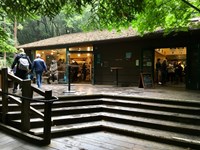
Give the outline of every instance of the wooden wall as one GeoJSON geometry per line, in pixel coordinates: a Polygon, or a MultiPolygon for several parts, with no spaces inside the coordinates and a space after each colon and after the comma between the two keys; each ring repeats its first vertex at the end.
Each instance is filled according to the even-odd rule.
{"type": "Polygon", "coordinates": [[[113,43],[105,44],[95,45],[94,55],[95,61],[94,59],[95,64],[94,68],[95,68],[94,72],[95,76],[95,84],[114,84],[114,83],[116,75],[115,69],[111,71],[111,67],[121,67],[123,68],[118,71],[119,83],[121,84],[130,85],[134,85],[138,84],[140,70],[139,66],[140,65],[135,63],[141,63],[139,62],[141,55],[141,49],[136,45],[138,44],[134,44],[131,42],[127,42],[119,43],[121,42],[118,43],[113,43]]]}

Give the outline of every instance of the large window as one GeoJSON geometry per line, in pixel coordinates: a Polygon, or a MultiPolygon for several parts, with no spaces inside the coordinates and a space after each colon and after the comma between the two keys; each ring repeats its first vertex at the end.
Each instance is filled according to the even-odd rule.
{"type": "Polygon", "coordinates": [[[48,67],[50,65],[52,60],[57,60],[55,61],[63,60],[61,61],[66,62],[66,49],[51,49],[47,50],[37,50],[36,53],[37,55],[38,53],[41,54],[42,60],[43,58],[46,63],[48,67]]]}

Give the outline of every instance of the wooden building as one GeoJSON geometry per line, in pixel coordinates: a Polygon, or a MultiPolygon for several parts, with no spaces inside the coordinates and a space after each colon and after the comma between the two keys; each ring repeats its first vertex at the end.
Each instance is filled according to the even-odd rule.
{"type": "Polygon", "coordinates": [[[159,31],[141,36],[131,29],[130,29],[119,32],[113,31],[96,31],[92,32],[68,34],[43,40],[18,46],[24,48],[27,53],[33,60],[37,52],[41,53],[42,57],[47,63],[48,66],[53,58],[65,66],[60,71],[59,81],[64,81],[68,75],[67,69],[67,65],[72,63],[73,59],[79,64],[78,78],[76,82],[83,82],[81,74],[81,67],[85,62],[87,69],[85,82],[92,84],[105,84],[107,85],[116,84],[116,69],[118,68],[118,85],[137,86],[139,82],[140,73],[150,73],[154,78],[155,74],[155,65],[157,58],[160,58],[162,62],[165,58],[169,62],[177,62],[182,64],[184,70],[185,66],[184,79],[185,87],[188,89],[200,89],[200,30],[196,29],[190,30],[186,32],[171,33],[165,36],[162,31],[159,31]]]}

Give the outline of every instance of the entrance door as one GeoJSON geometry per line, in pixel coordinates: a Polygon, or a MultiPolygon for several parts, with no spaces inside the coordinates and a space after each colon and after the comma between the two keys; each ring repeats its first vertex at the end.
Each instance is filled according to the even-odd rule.
{"type": "Polygon", "coordinates": [[[200,66],[199,68],[200,64],[200,44],[191,44],[188,48],[187,66],[186,73],[187,71],[186,82],[186,88],[191,89],[199,90],[200,88],[200,66]]]}
{"type": "Polygon", "coordinates": [[[155,55],[154,66],[155,74],[154,78],[157,80],[158,77],[158,83],[162,84],[162,82],[164,82],[168,85],[178,87],[185,87],[185,83],[186,79],[185,80],[186,75],[185,72],[187,51],[186,47],[177,47],[173,48],[159,48],[155,49],[155,55]],[[161,65],[165,59],[167,63],[167,67],[168,68],[164,69],[161,67],[160,69],[156,70],[156,63],[159,58],[160,60],[161,65]]]}
{"type": "Polygon", "coordinates": [[[92,52],[83,53],[82,51],[82,53],[78,52],[70,52],[69,57],[69,63],[71,64],[75,64],[79,66],[80,67],[74,68],[72,68],[71,77],[72,78],[71,81],[77,83],[91,83],[92,79],[92,75],[93,61],[93,56],[92,52]]]}
{"type": "Polygon", "coordinates": [[[153,75],[153,66],[154,58],[153,60],[154,56],[154,50],[152,49],[147,49],[143,50],[142,58],[141,71],[141,72],[145,73],[149,73],[153,75]]]}

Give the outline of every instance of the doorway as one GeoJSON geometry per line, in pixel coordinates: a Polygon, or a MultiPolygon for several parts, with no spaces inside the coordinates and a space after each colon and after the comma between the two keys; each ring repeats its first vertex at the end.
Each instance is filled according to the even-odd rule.
{"type": "Polygon", "coordinates": [[[72,68],[71,73],[71,79],[72,83],[91,83],[93,78],[93,48],[90,46],[85,46],[81,47],[77,47],[69,48],[69,52],[68,56],[69,64],[74,64],[79,66],[77,67],[72,68]]]}
{"type": "Polygon", "coordinates": [[[155,49],[154,66],[154,80],[157,84],[162,85],[164,84],[177,87],[185,87],[185,83],[186,71],[187,64],[186,59],[187,61],[186,55],[187,57],[187,51],[186,47],[176,47],[174,48],[159,48],[155,49]],[[161,65],[156,65],[159,60],[160,64],[161,65]],[[164,62],[166,62],[166,65],[164,65],[164,62]]]}

